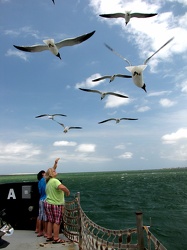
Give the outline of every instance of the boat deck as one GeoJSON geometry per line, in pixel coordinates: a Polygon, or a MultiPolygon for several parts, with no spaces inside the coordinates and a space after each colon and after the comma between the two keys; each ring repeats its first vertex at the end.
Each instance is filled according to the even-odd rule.
{"type": "Polygon", "coordinates": [[[37,237],[37,236],[34,231],[20,230],[15,230],[13,234],[10,236],[3,236],[2,239],[10,243],[5,249],[8,250],[18,250],[16,249],[23,250],[31,250],[44,249],[42,248],[48,249],[52,249],[57,250],[61,249],[68,250],[78,250],[78,244],[69,240],[62,234],[60,234],[60,238],[65,240],[65,243],[56,244],[48,243],[46,245],[46,238],[42,237],[37,237]]]}

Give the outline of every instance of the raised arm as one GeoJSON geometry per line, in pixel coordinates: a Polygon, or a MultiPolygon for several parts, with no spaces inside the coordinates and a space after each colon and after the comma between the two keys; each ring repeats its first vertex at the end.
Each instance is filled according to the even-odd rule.
{"type": "Polygon", "coordinates": [[[55,161],[53,168],[55,170],[56,170],[58,163],[58,162],[60,158],[57,158],[55,161]]]}

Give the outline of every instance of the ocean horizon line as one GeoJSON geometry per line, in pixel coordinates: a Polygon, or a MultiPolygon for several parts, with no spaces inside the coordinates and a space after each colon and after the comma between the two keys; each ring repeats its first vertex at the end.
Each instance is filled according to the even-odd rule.
{"type": "MultiPolygon", "coordinates": [[[[187,169],[187,167],[172,167],[174,168],[170,167],[172,168],[162,168],[146,169],[140,169],[134,170],[136,169],[130,170],[110,170],[94,171],[88,171],[72,172],[58,172],[58,174],[75,174],[92,173],[105,173],[122,172],[129,172],[146,171],[151,171],[168,170],[183,169],[187,169]]],[[[24,172],[22,172],[17,173],[12,173],[4,174],[0,174],[0,176],[6,176],[23,175],[35,175],[39,172],[32,172],[28,173],[24,172]]]]}

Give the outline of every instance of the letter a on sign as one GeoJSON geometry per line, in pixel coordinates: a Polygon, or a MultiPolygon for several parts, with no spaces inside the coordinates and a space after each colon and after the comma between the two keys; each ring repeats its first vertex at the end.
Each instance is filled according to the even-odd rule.
{"type": "Polygon", "coordinates": [[[9,192],[7,199],[12,199],[10,198],[15,199],[16,199],[15,192],[14,194],[14,189],[10,189],[9,192]]]}

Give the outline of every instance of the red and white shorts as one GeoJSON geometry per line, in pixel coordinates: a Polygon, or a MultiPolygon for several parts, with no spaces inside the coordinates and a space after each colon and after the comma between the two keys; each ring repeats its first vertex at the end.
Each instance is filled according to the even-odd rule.
{"type": "Polygon", "coordinates": [[[52,223],[54,223],[60,225],[62,221],[62,209],[63,205],[56,205],[50,204],[46,202],[44,203],[45,209],[45,211],[47,216],[47,220],[52,223]]]}

